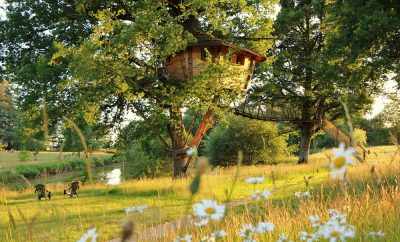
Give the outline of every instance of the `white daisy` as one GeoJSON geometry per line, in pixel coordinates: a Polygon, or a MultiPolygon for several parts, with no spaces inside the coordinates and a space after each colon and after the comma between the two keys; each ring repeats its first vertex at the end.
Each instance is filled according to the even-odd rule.
{"type": "Polygon", "coordinates": [[[279,236],[279,237],[277,241],[278,242],[291,242],[293,241],[289,240],[288,236],[283,233],[282,232],[279,236]]]}
{"type": "Polygon", "coordinates": [[[191,242],[192,240],[192,235],[185,235],[183,236],[177,237],[174,242],[191,242]]]}
{"type": "Polygon", "coordinates": [[[239,232],[239,236],[247,240],[247,241],[251,241],[253,238],[256,228],[251,224],[247,224],[243,225],[239,232]]]}
{"type": "Polygon", "coordinates": [[[331,163],[330,166],[331,170],[330,174],[332,178],[337,179],[344,179],[345,174],[347,170],[347,165],[350,165],[354,163],[353,160],[353,156],[355,152],[355,150],[351,147],[346,149],[344,144],[342,143],[341,142],[338,149],[333,149],[334,158],[331,163]]]}
{"type": "Polygon", "coordinates": [[[262,176],[258,177],[250,177],[245,179],[245,182],[249,184],[260,184],[264,182],[264,177],[262,176]]]}
{"type": "Polygon", "coordinates": [[[146,205],[141,205],[139,206],[135,206],[129,207],[124,209],[126,213],[126,214],[138,212],[139,213],[143,213],[146,208],[148,208],[148,206],[146,205]]]}
{"type": "Polygon", "coordinates": [[[306,232],[307,231],[301,231],[299,235],[299,239],[302,241],[311,242],[316,241],[317,237],[315,234],[306,232]]]}
{"type": "Polygon", "coordinates": [[[88,242],[86,241],[95,242],[97,241],[97,237],[96,228],[93,228],[88,230],[87,231],[84,235],[83,233],[82,237],[76,242],[88,242]]]}
{"type": "Polygon", "coordinates": [[[117,185],[121,183],[121,171],[118,167],[117,169],[114,169],[110,172],[106,174],[107,184],[110,185],[117,185]]]}
{"type": "Polygon", "coordinates": [[[200,239],[200,242],[215,242],[216,241],[215,237],[214,237],[210,235],[211,236],[206,236],[200,239]]]}
{"type": "Polygon", "coordinates": [[[275,226],[275,225],[269,222],[259,222],[256,227],[255,230],[255,232],[260,234],[263,233],[272,232],[274,230],[275,226]]]}
{"type": "Polygon", "coordinates": [[[294,196],[295,194],[295,198],[296,197],[299,199],[303,199],[310,198],[311,196],[310,192],[308,191],[302,192],[298,191],[300,192],[295,192],[294,196]]]}
{"type": "Polygon", "coordinates": [[[194,214],[199,218],[212,220],[217,221],[221,220],[224,217],[225,213],[225,205],[219,205],[216,201],[212,200],[203,200],[193,205],[194,214]]]}
{"type": "Polygon", "coordinates": [[[312,215],[308,217],[309,220],[312,226],[312,227],[316,227],[320,226],[320,217],[316,215],[312,215]]]}
{"type": "Polygon", "coordinates": [[[217,239],[221,238],[226,237],[227,233],[223,230],[218,230],[214,232],[211,234],[211,235],[217,239]]]}
{"type": "Polygon", "coordinates": [[[254,200],[258,201],[259,200],[264,199],[264,200],[268,199],[271,195],[272,194],[270,190],[266,189],[261,192],[258,190],[257,190],[251,195],[251,199],[254,200]]]}
{"type": "Polygon", "coordinates": [[[385,235],[385,233],[381,231],[378,231],[374,232],[376,231],[372,231],[368,233],[368,236],[373,237],[379,237],[383,238],[385,235]]]}
{"type": "Polygon", "coordinates": [[[209,219],[207,218],[200,218],[194,222],[194,225],[197,227],[202,227],[208,224],[209,223],[209,219]]]}
{"type": "Polygon", "coordinates": [[[350,238],[354,238],[355,234],[355,230],[353,226],[345,224],[341,224],[337,221],[335,220],[331,220],[326,223],[320,226],[320,229],[318,230],[318,234],[322,237],[331,242],[341,241],[345,241],[350,238]]]}

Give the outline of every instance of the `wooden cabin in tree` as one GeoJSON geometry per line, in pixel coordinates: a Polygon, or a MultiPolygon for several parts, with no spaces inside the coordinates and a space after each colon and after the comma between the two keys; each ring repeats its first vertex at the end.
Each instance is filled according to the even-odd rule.
{"type": "Polygon", "coordinates": [[[230,71],[229,74],[215,81],[222,81],[224,85],[228,88],[240,87],[242,89],[246,89],[256,64],[265,60],[265,57],[249,49],[239,47],[219,39],[211,38],[203,33],[196,35],[197,42],[189,45],[185,50],[168,58],[166,65],[167,74],[169,79],[182,81],[191,80],[206,70],[210,63],[210,61],[214,63],[225,63],[230,71]]]}

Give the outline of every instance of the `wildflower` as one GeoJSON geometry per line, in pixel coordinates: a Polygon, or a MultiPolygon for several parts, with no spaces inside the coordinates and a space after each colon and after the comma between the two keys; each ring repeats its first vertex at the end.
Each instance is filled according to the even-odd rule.
{"type": "Polygon", "coordinates": [[[293,241],[289,240],[288,236],[282,233],[279,235],[279,237],[277,241],[278,242],[291,242],[293,241]]]}
{"type": "Polygon", "coordinates": [[[353,148],[349,148],[345,149],[345,145],[341,142],[338,149],[334,149],[333,151],[334,155],[334,159],[332,161],[330,165],[331,170],[330,174],[332,178],[337,179],[344,179],[345,174],[347,170],[347,165],[353,164],[353,155],[355,151],[353,148]]]}
{"type": "Polygon", "coordinates": [[[264,200],[268,199],[271,195],[271,191],[266,189],[261,192],[258,190],[254,192],[251,196],[251,199],[254,200],[258,201],[259,200],[264,199],[264,200]]]}
{"type": "Polygon", "coordinates": [[[312,215],[308,217],[309,220],[312,226],[312,227],[316,227],[320,226],[320,220],[319,216],[315,215],[312,215]]]}
{"type": "Polygon", "coordinates": [[[214,237],[210,235],[211,236],[206,236],[202,238],[201,238],[200,242],[215,242],[216,241],[215,237],[214,237]]]}
{"type": "Polygon", "coordinates": [[[227,233],[223,230],[218,230],[214,232],[211,234],[211,235],[217,239],[219,239],[225,237],[226,237],[227,233]]]}
{"type": "Polygon", "coordinates": [[[143,213],[146,208],[148,208],[148,206],[146,205],[141,205],[139,206],[135,206],[129,207],[124,209],[126,213],[127,214],[136,212],[141,213],[143,213]]]}
{"type": "Polygon", "coordinates": [[[193,205],[193,209],[195,214],[198,218],[205,219],[209,220],[209,219],[217,221],[221,220],[224,216],[225,212],[225,205],[218,205],[216,201],[212,200],[202,200],[202,201],[193,205]]]}
{"type": "Polygon", "coordinates": [[[121,183],[121,170],[119,169],[113,169],[112,171],[106,174],[107,182],[108,185],[117,185],[121,183]]]}
{"type": "Polygon", "coordinates": [[[330,217],[330,221],[335,220],[339,222],[340,224],[344,224],[348,223],[346,222],[347,218],[346,220],[346,215],[345,215],[334,209],[329,209],[328,212],[330,217]]]}
{"type": "Polygon", "coordinates": [[[316,240],[317,238],[317,236],[315,234],[309,233],[305,231],[301,231],[299,237],[299,238],[301,241],[312,242],[316,240]]]}
{"type": "Polygon", "coordinates": [[[245,182],[249,184],[260,184],[264,182],[264,177],[262,176],[258,177],[250,177],[245,179],[245,182]]]}
{"type": "Polygon", "coordinates": [[[209,220],[208,218],[200,218],[200,219],[194,222],[194,225],[198,227],[202,227],[208,224],[209,220]]]}
{"type": "Polygon", "coordinates": [[[92,228],[90,229],[84,234],[82,236],[77,242],[85,242],[89,240],[91,242],[96,242],[97,238],[96,228],[92,228]]]}
{"type": "Polygon", "coordinates": [[[310,198],[311,196],[310,192],[308,191],[304,191],[306,192],[295,192],[294,196],[295,194],[295,198],[296,197],[299,199],[303,199],[310,198]]]}
{"type": "Polygon", "coordinates": [[[219,230],[217,231],[216,231],[212,233],[211,234],[204,237],[199,241],[201,242],[214,242],[226,236],[226,232],[223,230],[219,230]]]}
{"type": "Polygon", "coordinates": [[[185,235],[183,236],[177,237],[174,242],[191,242],[192,240],[192,236],[190,235],[185,235]]]}
{"type": "Polygon", "coordinates": [[[355,231],[353,226],[345,224],[340,224],[338,221],[334,220],[330,220],[325,224],[321,226],[318,232],[321,236],[331,242],[341,241],[345,241],[349,238],[354,238],[355,234],[355,231]]]}
{"type": "Polygon", "coordinates": [[[368,233],[368,236],[373,237],[379,237],[383,238],[385,236],[384,232],[380,231],[374,232],[376,231],[372,231],[368,233]]]}
{"type": "Polygon", "coordinates": [[[263,233],[270,232],[274,230],[275,225],[269,222],[259,222],[256,227],[255,230],[255,232],[260,234],[263,233]]]}
{"type": "Polygon", "coordinates": [[[245,241],[250,242],[252,241],[256,241],[253,238],[254,234],[256,230],[256,228],[251,224],[246,224],[244,225],[243,225],[239,232],[239,236],[245,239],[243,240],[245,241]]]}

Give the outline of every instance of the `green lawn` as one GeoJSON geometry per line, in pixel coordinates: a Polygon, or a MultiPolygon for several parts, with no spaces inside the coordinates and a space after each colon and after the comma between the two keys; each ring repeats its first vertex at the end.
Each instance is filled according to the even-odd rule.
{"type": "MultiPolygon", "coordinates": [[[[267,210],[257,210],[254,216],[253,204],[236,207],[220,226],[227,230],[229,237],[226,241],[239,241],[235,235],[240,228],[240,223],[267,217],[277,225],[277,233],[260,239],[264,241],[275,241],[280,231],[284,231],[294,239],[305,222],[306,215],[313,213],[322,214],[332,207],[350,212],[349,219],[359,230],[383,230],[390,239],[385,241],[400,241],[400,232],[397,227],[400,221],[399,159],[391,162],[396,147],[374,147],[366,163],[350,169],[351,184],[344,187],[331,182],[326,168],[330,155],[329,151],[312,155],[310,164],[306,165],[283,164],[274,166],[253,166],[240,168],[238,181],[233,194],[233,200],[242,201],[249,201],[249,196],[254,189],[268,188],[273,190],[273,196],[267,210]],[[304,176],[311,177],[310,185],[313,189],[313,198],[306,202],[299,202],[293,198],[293,192],[306,190],[304,176]],[[243,181],[246,177],[263,175],[267,178],[264,184],[252,186],[243,181]],[[374,165],[374,172],[369,172],[374,165]]],[[[3,189],[0,194],[0,241],[76,241],[90,226],[95,226],[99,234],[99,241],[106,241],[118,237],[122,222],[130,219],[134,220],[136,235],[141,237],[137,241],[145,241],[144,230],[186,215],[190,196],[188,189],[191,179],[172,180],[171,178],[159,178],[127,181],[116,187],[99,184],[86,185],[81,189],[79,198],[74,199],[64,198],[62,194],[64,184],[53,184],[48,188],[56,194],[52,201],[37,201],[31,190],[16,192],[3,189]],[[126,216],[123,209],[128,206],[146,204],[151,207],[142,214],[126,216]]],[[[194,200],[210,198],[225,202],[227,191],[231,186],[236,173],[236,168],[210,170],[202,177],[201,188],[194,200]]],[[[190,232],[198,239],[211,228],[200,230],[191,227],[178,231],[166,232],[162,241],[172,241],[176,234],[190,232]]],[[[368,241],[364,232],[360,233],[355,241],[368,241]]]]}

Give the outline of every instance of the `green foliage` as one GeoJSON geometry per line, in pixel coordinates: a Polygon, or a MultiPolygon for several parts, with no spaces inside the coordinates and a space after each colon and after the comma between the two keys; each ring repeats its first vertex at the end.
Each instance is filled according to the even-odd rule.
{"type": "Polygon", "coordinates": [[[283,155],[287,154],[287,145],[284,137],[279,136],[277,128],[275,124],[238,117],[232,116],[228,118],[227,124],[221,124],[214,128],[206,141],[206,152],[210,160],[210,163],[216,166],[219,165],[224,166],[229,165],[233,165],[237,163],[237,151],[243,151],[243,164],[268,163],[275,163],[283,155]]]}
{"type": "Polygon", "coordinates": [[[116,158],[116,159],[124,162],[124,176],[127,178],[135,178],[150,177],[154,177],[162,174],[165,162],[165,160],[161,160],[160,157],[156,157],[148,155],[148,153],[144,150],[142,145],[138,142],[136,143],[130,143],[123,152],[120,153],[116,158]]]}
{"type": "Polygon", "coordinates": [[[148,156],[156,157],[158,159],[163,159],[168,156],[165,145],[162,141],[166,139],[165,120],[161,118],[160,120],[145,121],[141,120],[135,120],[130,123],[120,131],[115,147],[120,151],[123,152],[140,143],[140,145],[148,156]]]}
{"type": "Polygon", "coordinates": [[[14,149],[18,148],[19,143],[18,134],[19,116],[15,106],[13,102],[11,93],[10,92],[9,83],[0,79],[0,144],[5,148],[9,149],[13,148],[14,149]]]}
{"type": "Polygon", "coordinates": [[[363,76],[371,80],[381,78],[387,79],[386,74],[390,73],[399,82],[399,53],[400,48],[398,44],[400,40],[398,33],[400,26],[400,6],[397,1],[368,0],[358,1],[344,1],[337,0],[330,1],[329,14],[327,23],[332,26],[335,26],[335,31],[331,32],[329,44],[332,51],[340,60],[348,66],[356,78],[363,76]]]}
{"type": "Polygon", "coordinates": [[[353,138],[355,143],[360,144],[364,146],[367,144],[367,132],[364,130],[357,128],[353,130],[353,138]]]}
{"type": "Polygon", "coordinates": [[[30,160],[31,156],[30,152],[23,150],[24,151],[19,151],[18,156],[19,161],[23,161],[22,162],[30,160]]]}

